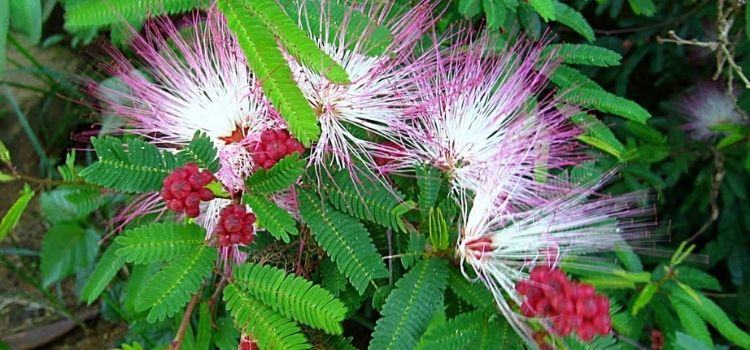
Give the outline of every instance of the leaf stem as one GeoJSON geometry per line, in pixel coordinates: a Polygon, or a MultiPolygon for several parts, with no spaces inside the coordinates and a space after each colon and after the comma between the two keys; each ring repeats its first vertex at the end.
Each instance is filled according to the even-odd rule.
{"type": "Polygon", "coordinates": [[[174,350],[180,350],[185,334],[190,323],[190,319],[192,315],[194,309],[200,299],[202,288],[193,295],[186,309],[180,324],[178,331],[170,345],[169,349],[174,350]]]}

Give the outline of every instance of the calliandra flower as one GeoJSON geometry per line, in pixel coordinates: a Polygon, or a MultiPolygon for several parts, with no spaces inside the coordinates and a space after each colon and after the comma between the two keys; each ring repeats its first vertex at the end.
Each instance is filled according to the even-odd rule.
{"type": "Polygon", "coordinates": [[[553,62],[542,56],[542,47],[521,41],[498,52],[490,49],[490,36],[486,34],[475,40],[461,39],[447,49],[441,49],[438,44],[417,60],[432,62],[419,64],[429,68],[417,75],[415,89],[423,101],[409,112],[410,123],[402,131],[402,149],[393,166],[407,171],[420,164],[428,164],[438,168],[449,175],[454,192],[477,189],[489,172],[508,181],[496,183],[509,192],[508,184],[514,184],[515,201],[531,203],[536,195],[524,190],[531,188],[537,167],[557,168],[571,163],[575,155],[575,145],[568,141],[579,132],[567,122],[568,113],[555,109],[555,101],[542,94],[550,70],[554,68],[553,62]],[[535,98],[538,102],[534,107],[531,103],[535,98]]]}
{"type": "MultiPolygon", "coordinates": [[[[215,176],[229,192],[244,189],[244,179],[252,173],[256,167],[248,146],[259,139],[263,130],[284,128],[283,122],[264,98],[239,46],[226,25],[224,18],[212,9],[203,21],[196,14],[186,27],[178,28],[168,18],[148,22],[143,34],[134,33],[132,49],[138,62],[139,70],[119,50],[110,50],[115,63],[107,70],[121,80],[124,90],[101,88],[102,107],[105,113],[113,115],[124,121],[119,133],[140,135],[163,150],[174,152],[190,143],[197,131],[205,133],[218,149],[220,167],[215,176]]],[[[230,204],[229,200],[218,198],[201,205],[200,215],[197,219],[211,235],[218,220],[220,210],[230,204]]],[[[153,209],[138,205],[128,215],[133,217],[153,209]]],[[[230,255],[236,258],[240,256],[238,251],[230,255]]],[[[223,249],[224,256],[230,253],[223,249]]]]}
{"type": "Polygon", "coordinates": [[[366,1],[362,3],[340,2],[336,1],[308,2],[302,1],[297,12],[290,15],[298,17],[298,25],[313,38],[317,45],[344,69],[349,76],[350,84],[334,84],[324,76],[299,63],[291,55],[286,55],[296,81],[307,99],[316,111],[321,129],[321,135],[311,154],[310,162],[318,167],[329,164],[344,168],[364,167],[366,171],[376,168],[373,152],[383,147],[377,142],[372,141],[373,137],[389,140],[393,138],[393,130],[403,122],[402,112],[408,99],[401,93],[409,83],[410,67],[401,64],[410,53],[411,49],[430,23],[431,7],[425,3],[418,4],[406,13],[396,13],[387,2],[366,1]]]}
{"type": "MultiPolygon", "coordinates": [[[[637,205],[644,195],[638,193],[619,196],[607,196],[594,192],[604,184],[604,180],[590,184],[568,184],[568,189],[539,206],[520,211],[505,210],[508,199],[513,197],[514,193],[503,193],[503,187],[496,184],[499,179],[494,179],[488,173],[488,179],[470,200],[461,203],[462,218],[456,252],[462,263],[472,267],[474,274],[463,271],[467,276],[474,275],[490,290],[499,309],[523,338],[533,347],[532,331],[527,323],[528,319],[518,314],[513,304],[520,307],[524,300],[515,287],[517,282],[530,279],[527,271],[538,265],[556,267],[564,256],[581,255],[611,250],[617,245],[641,237],[651,223],[643,219],[649,212],[637,205]]],[[[539,319],[543,326],[550,327],[544,319],[539,319]]],[[[580,267],[585,267],[585,260],[581,258],[580,267]]],[[[560,188],[566,185],[558,184],[560,188]]]]}
{"type": "Polygon", "coordinates": [[[738,110],[732,95],[722,87],[714,83],[703,83],[690,92],[681,97],[677,102],[677,110],[686,116],[687,122],[684,126],[691,138],[698,141],[710,141],[719,137],[722,133],[712,129],[714,127],[720,124],[740,124],[745,122],[742,115],[738,110]]]}

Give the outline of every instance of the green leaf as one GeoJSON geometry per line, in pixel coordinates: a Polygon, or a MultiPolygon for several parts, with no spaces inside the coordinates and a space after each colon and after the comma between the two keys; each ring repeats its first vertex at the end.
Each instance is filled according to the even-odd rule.
{"type": "Polygon", "coordinates": [[[478,336],[466,347],[470,349],[483,350],[497,349],[518,350],[525,349],[523,341],[519,338],[517,333],[513,330],[505,318],[495,317],[494,318],[486,319],[480,330],[478,336]]]}
{"type": "Polygon", "coordinates": [[[209,302],[202,302],[199,307],[198,320],[198,326],[197,330],[195,350],[210,350],[211,341],[212,335],[212,316],[210,311],[209,302]]]}
{"type": "Polygon", "coordinates": [[[0,241],[2,241],[15,227],[18,223],[22,214],[25,210],[28,204],[33,197],[35,193],[28,184],[25,184],[23,189],[19,197],[7,211],[0,222],[0,241]]]}
{"type": "Polygon", "coordinates": [[[578,113],[572,116],[571,115],[571,120],[577,125],[581,126],[585,129],[586,133],[578,136],[578,139],[585,143],[589,144],[615,156],[618,160],[623,158],[626,151],[625,146],[621,143],[607,126],[594,116],[586,113],[578,113]]]}
{"type": "Polygon", "coordinates": [[[631,8],[636,15],[641,15],[649,17],[653,15],[656,11],[656,7],[653,0],[628,0],[631,8]]]}
{"type": "Polygon", "coordinates": [[[226,17],[229,27],[235,35],[247,58],[252,70],[256,75],[259,81],[263,81],[263,90],[274,106],[288,123],[291,133],[305,145],[309,145],[319,137],[320,133],[316,115],[294,80],[291,71],[278,47],[276,39],[263,25],[260,19],[253,15],[243,0],[218,0],[218,7],[226,17]]]}
{"type": "Polygon", "coordinates": [[[700,316],[715,328],[725,337],[736,345],[746,349],[750,349],[750,335],[736,326],[721,308],[711,300],[687,286],[682,285],[682,288],[672,287],[670,292],[671,296],[686,304],[692,309],[698,312],[700,316]]]}
{"type": "Polygon", "coordinates": [[[281,314],[311,327],[322,330],[330,334],[341,334],[343,330],[341,324],[347,312],[345,305],[326,290],[301,277],[296,276],[292,274],[288,274],[283,270],[269,266],[263,266],[251,263],[247,263],[237,267],[234,271],[234,285],[246,292],[281,314]]]}
{"type": "MultiPolygon", "coordinates": [[[[11,162],[11,157],[10,153],[5,144],[1,141],[0,142],[0,162],[11,162]]],[[[0,18],[0,41],[4,40],[3,33],[1,32],[2,28],[2,18],[0,18]]],[[[4,50],[5,46],[3,42],[2,48],[1,46],[0,50],[4,50]]],[[[0,74],[2,71],[3,66],[0,66],[0,74]]],[[[2,2],[0,2],[0,9],[2,9],[2,2]]],[[[0,15],[2,14],[0,11],[0,15]]],[[[4,59],[4,57],[1,58],[4,59]]]]}
{"type": "MultiPolygon", "coordinates": [[[[0,79],[3,75],[5,70],[6,60],[6,46],[10,20],[10,0],[0,0],[0,79]]],[[[0,141],[0,161],[6,162],[10,161],[10,157],[6,147],[0,141]]]]}
{"type": "Polygon", "coordinates": [[[494,312],[496,308],[492,295],[482,283],[473,283],[469,281],[455,268],[449,269],[448,284],[453,292],[463,300],[479,310],[494,312]]]}
{"type": "Polygon", "coordinates": [[[446,251],[449,245],[449,233],[447,224],[440,208],[430,208],[428,216],[428,233],[432,247],[437,251],[446,251]]]}
{"type": "Polygon", "coordinates": [[[114,241],[104,253],[92,273],[88,278],[80,294],[80,299],[90,304],[97,299],[117,273],[124,265],[125,261],[124,257],[117,255],[116,252],[120,247],[118,243],[114,241]]]}
{"type": "Polygon", "coordinates": [[[709,347],[703,342],[682,332],[677,331],[675,334],[674,349],[679,350],[710,350],[714,347],[709,347]]]}
{"type": "Polygon", "coordinates": [[[239,344],[238,340],[241,335],[239,331],[235,329],[233,325],[232,320],[227,317],[222,317],[217,320],[218,329],[214,335],[215,344],[218,349],[223,350],[237,350],[239,344]]]}
{"type": "Polygon", "coordinates": [[[686,304],[675,298],[670,298],[670,301],[679,318],[684,330],[691,336],[697,339],[712,348],[713,344],[710,333],[703,319],[693,310],[686,304]]]}
{"type": "Polygon", "coordinates": [[[247,333],[252,334],[261,349],[294,350],[308,349],[312,348],[302,331],[296,324],[268,307],[245,291],[230,283],[224,289],[223,294],[227,309],[233,317],[235,325],[247,333]]]}
{"type": "Polygon", "coordinates": [[[340,39],[347,43],[358,42],[357,52],[361,54],[376,57],[383,55],[393,41],[393,36],[383,23],[378,23],[379,19],[370,17],[362,11],[352,7],[353,3],[338,1],[315,2],[311,1],[281,0],[287,14],[302,27],[303,31],[310,33],[318,39],[332,45],[338,45],[340,39]]]}
{"type": "Polygon", "coordinates": [[[422,165],[415,168],[419,190],[418,200],[420,209],[425,210],[425,211],[434,206],[438,196],[438,193],[442,184],[442,179],[440,170],[434,167],[427,165],[422,165]]]}
{"type": "Polygon", "coordinates": [[[137,296],[136,311],[150,310],[147,317],[148,322],[152,323],[176,315],[187,304],[193,293],[197,292],[202,282],[212,271],[214,263],[217,257],[217,249],[205,246],[190,253],[178,257],[170,262],[160,271],[147,280],[142,292],[137,296]]]}
{"type": "Polygon", "coordinates": [[[11,28],[18,32],[27,35],[33,45],[40,41],[42,32],[42,15],[41,0],[10,0],[10,24],[11,28]]]}
{"type": "Polygon", "coordinates": [[[556,13],[554,4],[554,0],[529,0],[529,3],[534,9],[544,20],[546,22],[549,20],[556,20],[556,13]]]}
{"type": "Polygon", "coordinates": [[[181,164],[183,164],[191,162],[196,164],[201,168],[207,169],[213,173],[218,172],[220,164],[217,155],[217,150],[210,138],[201,131],[197,131],[193,137],[192,141],[187,146],[183,148],[177,153],[177,157],[181,164]]]}
{"type": "Polygon", "coordinates": [[[578,88],[597,89],[602,89],[602,87],[588,77],[581,73],[577,69],[564,65],[559,65],[549,78],[552,83],[563,89],[574,89],[578,88]]]}
{"type": "Polygon", "coordinates": [[[251,192],[264,194],[267,193],[273,193],[285,190],[297,182],[300,176],[304,173],[306,164],[305,160],[299,158],[299,154],[295,153],[282,159],[269,170],[261,168],[246,180],[246,184],[251,192]]]}
{"type": "Polygon", "coordinates": [[[419,262],[396,283],[396,287],[388,297],[382,311],[382,317],[378,320],[369,346],[369,350],[379,350],[383,349],[396,350],[412,350],[435,314],[443,306],[437,301],[442,299],[442,295],[447,283],[447,261],[440,259],[428,259],[419,262]]]}
{"type": "Polygon", "coordinates": [[[547,57],[551,55],[562,60],[563,63],[579,65],[606,67],[620,65],[622,57],[619,53],[613,51],[602,47],[584,44],[575,44],[564,43],[560,44],[553,44],[546,47],[543,52],[543,57],[547,57]]]}
{"type": "Polygon", "coordinates": [[[347,72],[329,56],[319,48],[317,44],[311,39],[284,12],[274,0],[254,0],[243,2],[248,10],[262,22],[265,27],[278,37],[282,45],[291,55],[316,72],[316,73],[325,75],[331,82],[341,84],[350,83],[347,72]]]}
{"type": "Polygon", "coordinates": [[[86,181],[110,188],[129,193],[133,193],[157,191],[161,189],[163,180],[176,166],[176,161],[173,155],[168,152],[162,153],[152,144],[139,139],[131,139],[127,141],[128,147],[126,152],[120,139],[108,136],[99,138],[95,137],[91,139],[98,157],[98,161],[83,170],[80,174],[86,181]]]}
{"type": "Polygon", "coordinates": [[[365,227],[355,219],[341,212],[334,209],[326,202],[315,195],[305,190],[300,190],[298,194],[300,214],[305,222],[310,228],[312,234],[317,243],[321,246],[336,264],[341,272],[346,275],[350,282],[361,295],[373,280],[388,277],[389,273],[381,257],[378,253],[365,227]]]}
{"type": "Polygon", "coordinates": [[[716,291],[721,291],[721,286],[719,281],[713,276],[703,271],[693,268],[685,266],[679,266],[676,271],[676,279],[694,288],[716,291]]]}
{"type": "Polygon", "coordinates": [[[289,244],[290,240],[289,235],[298,235],[295,219],[286,211],[280,208],[270,200],[263,196],[246,194],[243,198],[243,202],[250,206],[257,219],[256,225],[263,228],[277,239],[289,244]]]}
{"type": "Polygon", "coordinates": [[[136,265],[132,267],[131,272],[125,292],[125,297],[123,303],[123,308],[130,316],[137,316],[136,305],[139,295],[144,289],[144,287],[149,278],[158,272],[161,267],[161,263],[153,263],[155,264],[143,265],[136,265]]]}
{"type": "Polygon", "coordinates": [[[487,25],[489,29],[496,29],[501,28],[505,21],[507,10],[502,0],[483,0],[482,4],[484,8],[487,25]]]}
{"type": "Polygon", "coordinates": [[[323,177],[324,187],[330,201],[336,209],[343,211],[361,220],[366,220],[397,231],[406,232],[402,216],[412,208],[411,202],[403,202],[404,196],[396,190],[387,188],[383,183],[366,175],[358,172],[353,174],[348,171],[341,170],[328,177],[323,177]],[[351,178],[355,175],[357,183],[351,178]]]}
{"type": "Polygon", "coordinates": [[[80,32],[86,29],[100,27],[124,21],[131,23],[144,20],[150,17],[155,17],[168,14],[175,14],[192,10],[198,8],[207,8],[211,2],[207,0],[150,0],[128,1],[112,1],[104,4],[99,0],[81,0],[73,2],[68,1],[65,14],[65,27],[70,31],[80,32]]]}
{"type": "Polygon", "coordinates": [[[554,20],[572,29],[585,38],[587,41],[592,42],[595,40],[595,35],[592,28],[581,13],[563,3],[555,0],[553,3],[555,11],[555,16],[554,20]]]}
{"type": "Polygon", "coordinates": [[[73,223],[60,223],[52,226],[44,236],[42,243],[41,258],[41,274],[43,286],[47,286],[77,272],[87,268],[94,263],[98,249],[97,243],[99,236],[94,229],[85,229],[73,223]]]}
{"type": "Polygon", "coordinates": [[[481,0],[459,0],[458,7],[459,13],[466,17],[470,18],[477,15],[481,12],[481,0]]]}
{"type": "Polygon", "coordinates": [[[584,88],[567,90],[556,95],[562,101],[588,108],[592,108],[607,113],[614,114],[639,123],[645,123],[651,116],[649,112],[634,102],[602,90],[584,88]]]}
{"type": "Polygon", "coordinates": [[[634,316],[651,301],[653,297],[659,289],[658,285],[654,283],[648,283],[641,291],[638,296],[634,302],[632,307],[631,314],[634,316]]]}
{"type": "Polygon", "coordinates": [[[539,16],[531,6],[525,2],[521,2],[517,12],[518,19],[522,25],[523,28],[529,35],[531,37],[538,40],[541,36],[541,27],[542,25],[539,16]]]}
{"type": "Polygon", "coordinates": [[[103,197],[101,191],[97,188],[87,185],[62,185],[50,191],[42,193],[40,203],[45,218],[53,223],[68,221],[84,220],[93,212],[101,206],[103,197]]]}
{"type": "Polygon", "coordinates": [[[205,231],[202,227],[195,224],[184,224],[169,222],[161,222],[138,227],[126,231],[114,240],[122,247],[117,250],[117,255],[124,257],[128,263],[147,264],[170,260],[180,256],[191,254],[204,248],[205,231]]]}
{"type": "Polygon", "coordinates": [[[454,318],[446,322],[442,322],[438,323],[434,326],[430,326],[420,340],[416,350],[423,350],[462,349],[464,349],[479,336],[480,332],[487,320],[487,314],[476,311],[475,312],[459,314],[454,318]]]}
{"type": "Polygon", "coordinates": [[[328,258],[326,258],[321,262],[320,266],[320,270],[321,285],[325,288],[332,293],[337,296],[346,289],[347,283],[346,276],[339,272],[337,267],[335,263],[328,258]]]}

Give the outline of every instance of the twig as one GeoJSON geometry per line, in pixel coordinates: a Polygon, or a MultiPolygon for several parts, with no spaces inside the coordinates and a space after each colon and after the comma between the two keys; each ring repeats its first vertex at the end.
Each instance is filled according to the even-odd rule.
{"type": "Polygon", "coordinates": [[[180,324],[178,331],[170,345],[170,350],[180,350],[185,334],[190,323],[190,319],[192,315],[194,309],[200,299],[202,288],[193,295],[186,309],[180,324]]]}
{"type": "Polygon", "coordinates": [[[226,275],[221,275],[221,279],[220,280],[217,284],[215,290],[209,299],[208,304],[212,314],[217,300],[227,282],[227,278],[226,275]]]}
{"type": "Polygon", "coordinates": [[[712,78],[715,80],[719,78],[727,65],[731,68],[727,73],[728,90],[731,94],[732,88],[732,83],[735,73],[742,81],[746,88],[750,89],[750,81],[744,73],[742,69],[735,61],[733,53],[735,44],[730,39],[730,34],[734,21],[735,14],[740,7],[744,5],[744,1],[733,1],[729,7],[725,7],[725,0],[719,0],[717,8],[716,28],[718,36],[716,40],[710,41],[702,41],[695,39],[684,39],[680,37],[671,29],[668,33],[671,38],[665,38],[657,37],[658,43],[673,43],[679,45],[687,45],[707,48],[716,53],[716,70],[712,78]]]}
{"type": "Polygon", "coordinates": [[[695,39],[684,39],[680,37],[676,34],[674,30],[670,30],[668,33],[671,38],[663,38],[657,35],[657,43],[673,43],[679,45],[687,45],[701,47],[705,47],[714,51],[721,45],[715,41],[702,41],[695,39]]]}

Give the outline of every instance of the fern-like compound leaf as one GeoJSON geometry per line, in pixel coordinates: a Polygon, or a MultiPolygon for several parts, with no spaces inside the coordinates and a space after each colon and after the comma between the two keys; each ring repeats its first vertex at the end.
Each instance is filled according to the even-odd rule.
{"type": "Polygon", "coordinates": [[[598,46],[583,44],[574,44],[565,43],[549,45],[545,48],[543,55],[549,55],[554,52],[555,57],[559,57],[563,63],[581,65],[604,67],[615,66],[619,65],[622,58],[620,54],[611,50],[598,46]]]}
{"type": "Polygon", "coordinates": [[[406,232],[402,216],[411,209],[411,205],[402,201],[404,196],[396,191],[387,189],[383,184],[364,175],[360,174],[356,180],[360,183],[355,184],[350,173],[342,170],[337,172],[330,178],[324,178],[326,191],[330,201],[336,209],[343,211],[359,219],[370,221],[397,231],[406,232]]]}
{"type": "Polygon", "coordinates": [[[275,1],[271,0],[255,0],[251,1],[246,1],[247,9],[251,11],[269,30],[279,38],[283,47],[294,57],[318,73],[325,75],[331,82],[344,84],[350,82],[346,71],[324,52],[318,48],[317,44],[304,33],[289,16],[288,17],[275,1]]]}
{"type": "Polygon", "coordinates": [[[282,159],[269,170],[261,168],[256,171],[253,175],[246,180],[246,184],[249,190],[254,193],[272,193],[285,190],[295,183],[304,172],[306,163],[303,159],[300,159],[299,154],[295,153],[282,159]]]}
{"type": "Polygon", "coordinates": [[[298,235],[295,219],[286,211],[280,208],[266,197],[259,195],[246,194],[243,198],[243,202],[249,205],[256,216],[258,226],[266,230],[277,239],[284,241],[286,243],[290,242],[290,235],[298,235]]]}
{"type": "Polygon", "coordinates": [[[298,325],[268,307],[244,290],[232,283],[224,287],[223,298],[237,328],[242,329],[248,334],[252,334],[261,349],[266,350],[304,350],[312,347],[298,325]]]}
{"type": "Polygon", "coordinates": [[[262,302],[279,313],[296,321],[314,328],[322,330],[330,334],[341,334],[343,330],[341,324],[347,312],[345,305],[326,290],[301,277],[292,274],[288,274],[283,270],[269,266],[263,266],[251,263],[247,263],[237,267],[234,271],[234,284],[244,291],[249,293],[262,302]]]}
{"type": "Polygon", "coordinates": [[[505,318],[497,317],[492,317],[484,319],[474,340],[465,346],[469,349],[486,350],[496,349],[521,350],[526,349],[524,342],[513,329],[505,318]]]}
{"type": "Polygon", "coordinates": [[[446,285],[448,272],[447,261],[440,259],[428,259],[419,262],[396,283],[396,287],[387,298],[381,313],[382,317],[378,320],[369,346],[369,350],[409,350],[413,349],[435,314],[442,306],[436,300],[441,300],[446,285]]]}
{"type": "Polygon", "coordinates": [[[584,88],[593,89],[602,89],[602,87],[588,77],[581,73],[577,69],[564,65],[559,65],[549,77],[551,82],[562,89],[584,88]]]}
{"type": "Polygon", "coordinates": [[[578,113],[578,114],[571,116],[571,120],[576,124],[582,127],[586,130],[586,133],[577,137],[583,142],[589,144],[611,154],[617,158],[622,159],[626,151],[625,147],[605,124],[595,117],[586,113],[578,113]]]}
{"type": "Polygon", "coordinates": [[[214,173],[219,170],[219,160],[217,157],[217,149],[209,137],[204,133],[200,131],[197,131],[191,142],[177,153],[177,157],[181,164],[191,162],[196,164],[201,168],[207,169],[214,173]]]}
{"type": "Polygon", "coordinates": [[[316,115],[292,77],[292,72],[278,47],[276,39],[259,18],[250,11],[246,2],[242,0],[218,0],[218,6],[227,19],[228,26],[236,36],[238,41],[246,56],[250,67],[262,83],[263,90],[274,106],[288,123],[290,132],[305,145],[309,145],[319,137],[320,133],[316,115]]]}
{"type": "Polygon", "coordinates": [[[124,257],[128,263],[147,264],[170,260],[179,256],[190,254],[204,247],[205,230],[196,224],[184,224],[169,222],[151,224],[128,230],[114,240],[120,247],[117,251],[117,255],[124,257]]]}
{"type": "Polygon", "coordinates": [[[478,311],[460,314],[451,320],[440,322],[429,327],[418,343],[417,350],[462,349],[476,339],[487,318],[487,315],[478,311]]]}
{"type": "Polygon", "coordinates": [[[563,3],[558,1],[554,1],[555,17],[555,21],[563,24],[572,29],[585,38],[588,42],[594,42],[595,36],[593,29],[586,20],[581,13],[563,3]]]}
{"type": "Polygon", "coordinates": [[[614,114],[639,123],[644,123],[652,116],[649,112],[635,102],[629,100],[602,90],[594,89],[580,88],[565,91],[557,95],[562,101],[588,108],[595,109],[607,113],[614,114]]]}
{"type": "Polygon", "coordinates": [[[418,196],[419,206],[421,210],[427,210],[433,207],[438,197],[438,193],[441,187],[442,181],[440,170],[434,167],[427,165],[420,165],[415,168],[417,179],[417,183],[419,188],[419,192],[418,196]]]}
{"type": "Polygon", "coordinates": [[[468,281],[457,269],[451,268],[448,275],[448,284],[453,292],[460,298],[477,309],[486,312],[493,312],[496,308],[492,294],[480,283],[473,283],[468,281]]]}
{"type": "Polygon", "coordinates": [[[337,210],[316,195],[304,190],[299,190],[299,210],[304,222],[308,225],[315,240],[326,252],[337,265],[340,271],[344,274],[359,293],[363,294],[369,284],[376,279],[388,277],[389,273],[381,257],[378,253],[366,228],[357,220],[337,210]]]}
{"type": "Polygon", "coordinates": [[[95,137],[91,139],[99,160],[79,173],[86,181],[106,187],[129,193],[135,193],[157,191],[162,187],[162,181],[176,166],[176,159],[168,152],[160,152],[154,145],[139,139],[131,139],[127,141],[127,151],[123,146],[121,139],[106,136],[99,138],[95,137]]]}
{"type": "Polygon", "coordinates": [[[116,252],[120,247],[118,243],[114,241],[107,249],[104,253],[86,282],[81,292],[80,298],[90,304],[97,299],[117,273],[125,263],[125,257],[119,256],[116,252]]]}
{"type": "Polygon", "coordinates": [[[84,29],[101,27],[121,22],[130,22],[141,21],[149,17],[186,12],[198,8],[207,8],[210,3],[210,0],[150,0],[128,1],[116,1],[85,0],[74,2],[67,6],[65,16],[65,25],[68,30],[77,31],[84,29]]]}
{"type": "Polygon", "coordinates": [[[178,313],[188,302],[192,294],[197,292],[202,282],[212,271],[213,266],[218,254],[216,249],[208,246],[202,246],[201,248],[179,257],[171,261],[160,271],[147,280],[143,289],[138,295],[136,303],[136,311],[150,310],[147,316],[149,322],[161,321],[178,313]]]}

